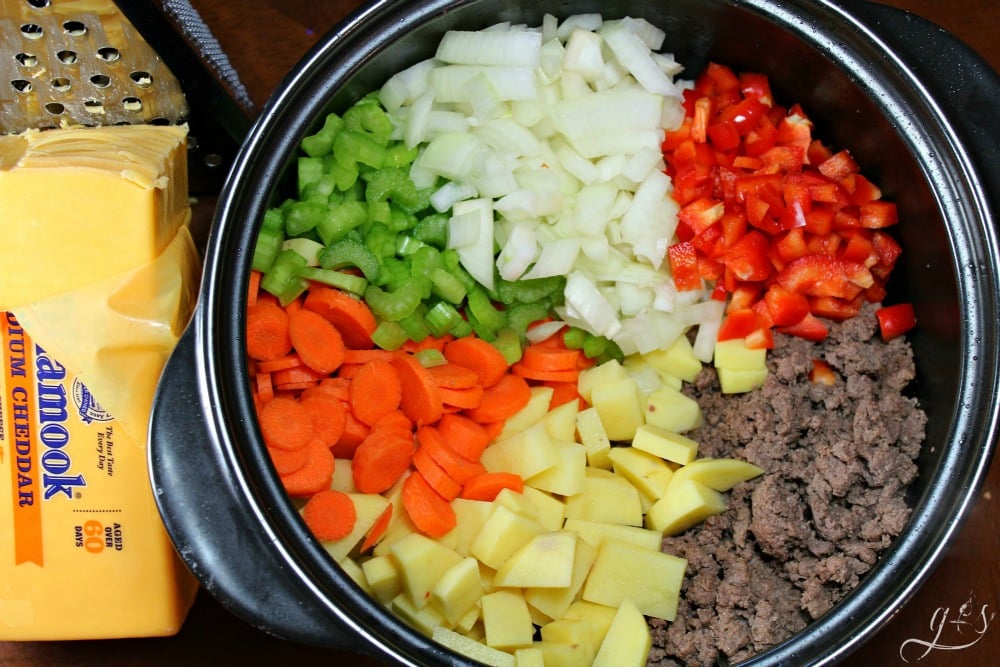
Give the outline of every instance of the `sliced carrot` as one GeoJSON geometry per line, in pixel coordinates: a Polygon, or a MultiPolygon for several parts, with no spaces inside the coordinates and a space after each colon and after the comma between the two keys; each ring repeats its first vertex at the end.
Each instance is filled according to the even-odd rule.
{"type": "Polygon", "coordinates": [[[268,452],[275,469],[279,476],[283,476],[295,472],[305,466],[308,461],[309,453],[309,447],[303,447],[292,450],[281,449],[272,447],[267,447],[268,452]]]}
{"type": "Polygon", "coordinates": [[[302,359],[305,365],[320,373],[328,374],[333,372],[342,364],[346,346],[339,331],[328,319],[310,310],[302,309],[292,313],[289,317],[288,331],[294,348],[302,359]]]}
{"type": "Polygon", "coordinates": [[[418,530],[428,536],[435,538],[443,536],[457,525],[457,517],[450,503],[436,492],[422,475],[416,472],[409,475],[403,483],[401,497],[403,507],[418,530]]]}
{"type": "Polygon", "coordinates": [[[394,510],[393,503],[390,502],[376,520],[367,533],[360,547],[361,552],[367,551],[377,544],[384,535],[391,522],[394,510]]]}
{"type": "Polygon", "coordinates": [[[288,368],[272,372],[272,381],[276,388],[281,388],[291,385],[311,384],[316,384],[327,376],[325,374],[304,365],[288,368]]]}
{"type": "Polygon", "coordinates": [[[274,396],[274,390],[272,380],[270,373],[264,373],[258,372],[255,377],[255,388],[258,399],[263,403],[270,401],[274,396]]]}
{"type": "Polygon", "coordinates": [[[406,340],[400,349],[407,353],[413,354],[421,351],[432,350],[443,351],[444,347],[455,338],[453,335],[447,334],[440,337],[427,336],[421,341],[406,340]]]}
{"type": "Polygon", "coordinates": [[[376,359],[380,360],[389,361],[397,352],[376,348],[370,349],[346,349],[343,364],[363,364],[376,359]]]}
{"type": "Polygon", "coordinates": [[[461,414],[450,414],[442,416],[436,426],[443,440],[456,454],[469,461],[477,462],[485,449],[493,439],[484,426],[461,414]]]}
{"type": "Polygon", "coordinates": [[[526,379],[543,382],[575,382],[579,379],[580,370],[575,368],[564,370],[546,370],[535,368],[521,362],[517,362],[510,367],[513,374],[526,379]]]}
{"type": "Polygon", "coordinates": [[[459,389],[455,389],[443,387],[439,387],[439,391],[441,395],[443,403],[447,406],[452,406],[463,409],[470,409],[478,407],[481,404],[484,393],[484,388],[480,385],[473,385],[475,386],[459,389]]]}
{"type": "Polygon", "coordinates": [[[262,272],[254,270],[250,271],[248,283],[247,306],[252,306],[256,304],[258,299],[260,281],[262,277],[262,272]]]}
{"type": "Polygon", "coordinates": [[[412,438],[405,438],[391,431],[371,432],[356,449],[353,456],[352,473],[356,488],[363,493],[380,493],[387,490],[401,478],[411,466],[414,450],[412,438]]]}
{"type": "Polygon", "coordinates": [[[365,302],[335,288],[321,285],[313,285],[306,296],[304,303],[304,308],[320,315],[329,321],[340,331],[344,341],[348,347],[359,349],[368,349],[374,346],[371,337],[377,326],[377,322],[372,312],[365,302]]]}
{"type": "Polygon", "coordinates": [[[353,380],[354,377],[364,364],[352,363],[350,364],[342,364],[337,371],[337,376],[346,380],[353,380]]]}
{"type": "Polygon", "coordinates": [[[300,397],[299,403],[309,411],[313,422],[314,436],[331,447],[338,443],[342,436],[346,426],[347,410],[344,403],[331,394],[317,388],[306,390],[300,397]]]}
{"type": "Polygon", "coordinates": [[[454,389],[465,389],[479,384],[479,374],[468,368],[451,363],[447,363],[441,365],[428,367],[428,371],[435,380],[439,387],[454,389]]]}
{"type": "Polygon", "coordinates": [[[349,401],[349,391],[350,383],[346,378],[334,377],[330,377],[322,380],[318,383],[318,388],[328,392],[345,402],[349,401]]]}
{"type": "Polygon", "coordinates": [[[553,389],[553,394],[550,400],[549,406],[550,410],[574,400],[582,401],[582,397],[579,394],[577,382],[544,382],[543,385],[553,389]]]}
{"type": "Polygon", "coordinates": [[[493,422],[480,422],[490,437],[491,442],[499,438],[505,427],[506,420],[498,420],[493,422]]]}
{"type": "Polygon", "coordinates": [[[332,489],[324,489],[311,496],[301,510],[301,516],[316,538],[322,541],[335,541],[345,537],[352,532],[357,520],[356,508],[352,499],[345,493],[332,489]]]}
{"type": "Polygon", "coordinates": [[[439,465],[427,451],[425,447],[418,447],[413,457],[413,466],[426,480],[431,487],[440,495],[449,501],[457,497],[462,489],[462,485],[449,476],[445,470],[439,465]]]}
{"type": "Polygon", "coordinates": [[[506,359],[498,349],[488,342],[478,338],[467,336],[453,340],[444,346],[443,353],[448,361],[475,371],[480,376],[480,384],[487,388],[492,386],[507,374],[508,366],[506,359]]]}
{"type": "Polygon", "coordinates": [[[295,351],[273,360],[263,361],[257,362],[257,371],[267,373],[298,367],[303,364],[301,357],[295,351]]]}
{"type": "Polygon", "coordinates": [[[407,416],[400,410],[395,410],[382,417],[372,425],[372,431],[382,431],[391,430],[398,433],[408,435],[412,440],[413,434],[413,424],[407,416]]]}
{"type": "Polygon", "coordinates": [[[583,354],[578,350],[543,343],[529,345],[524,349],[520,363],[529,368],[539,371],[564,371],[577,369],[578,358],[583,354]]]}
{"type": "Polygon", "coordinates": [[[290,317],[295,313],[301,310],[303,306],[303,300],[301,297],[292,300],[284,305],[284,310],[288,313],[290,317]]]}
{"type": "Polygon", "coordinates": [[[357,419],[349,409],[345,409],[345,427],[340,439],[333,445],[331,449],[337,458],[353,458],[355,452],[360,445],[370,433],[370,427],[357,419]]]}
{"type": "Polygon", "coordinates": [[[461,498],[491,502],[495,500],[497,495],[504,489],[510,489],[519,493],[523,491],[524,484],[522,478],[515,473],[507,472],[486,472],[466,480],[460,493],[461,498]]]}
{"type": "Polygon", "coordinates": [[[394,366],[386,360],[375,359],[363,364],[352,379],[350,387],[350,406],[356,417],[366,424],[373,425],[381,418],[398,409],[400,405],[402,392],[400,377],[394,366]]]}
{"type": "Polygon", "coordinates": [[[482,423],[495,422],[507,419],[515,414],[531,400],[531,391],[530,387],[525,379],[516,375],[508,374],[493,386],[486,388],[481,405],[465,413],[474,420],[482,423]]]}
{"type": "Polygon", "coordinates": [[[292,344],[289,332],[289,315],[274,301],[266,301],[258,299],[256,304],[247,308],[246,319],[247,353],[250,357],[259,361],[267,361],[282,357],[290,353],[292,349],[292,344]]]}
{"type": "Polygon", "coordinates": [[[402,395],[400,405],[404,413],[418,426],[436,422],[443,413],[443,404],[439,389],[429,371],[412,355],[397,355],[392,359],[391,364],[397,371],[402,390],[402,395]]]}
{"type": "Polygon", "coordinates": [[[313,426],[311,414],[296,399],[276,395],[273,399],[262,405],[258,415],[258,421],[265,444],[278,449],[296,449],[306,446],[313,437],[313,426]]]}
{"type": "Polygon", "coordinates": [[[292,473],[279,476],[288,494],[295,496],[308,496],[330,487],[336,463],[332,452],[325,444],[318,440],[311,440],[307,447],[307,461],[305,465],[292,473]]]}
{"type": "Polygon", "coordinates": [[[486,470],[480,463],[470,461],[460,456],[448,446],[436,428],[431,426],[425,426],[418,428],[416,435],[419,448],[425,448],[430,457],[453,479],[461,485],[468,479],[486,470]]]}

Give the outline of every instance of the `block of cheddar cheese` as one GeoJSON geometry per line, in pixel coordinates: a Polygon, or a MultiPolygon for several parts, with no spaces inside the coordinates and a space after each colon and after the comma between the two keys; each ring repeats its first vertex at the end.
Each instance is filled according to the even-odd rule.
{"type": "Polygon", "coordinates": [[[60,129],[43,131],[29,130],[22,134],[0,136],[0,266],[4,267],[0,288],[0,309],[12,309],[119,273],[154,259],[190,219],[187,179],[186,128],[179,126],[138,125],[60,129]]]}

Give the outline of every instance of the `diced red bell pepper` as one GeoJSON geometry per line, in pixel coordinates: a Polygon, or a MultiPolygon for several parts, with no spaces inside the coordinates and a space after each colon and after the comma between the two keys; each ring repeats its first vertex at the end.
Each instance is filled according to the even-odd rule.
{"type": "Polygon", "coordinates": [[[739,281],[746,282],[762,282],[771,276],[773,268],[766,254],[769,242],[761,231],[751,230],[726,251],[723,262],[739,281]]]}
{"type": "Polygon", "coordinates": [[[741,92],[744,97],[757,99],[761,102],[769,107],[773,104],[773,98],[769,78],[764,74],[752,72],[740,72],[738,76],[741,92]]]}
{"type": "Polygon", "coordinates": [[[882,338],[887,342],[905,334],[916,326],[916,320],[914,308],[911,303],[901,303],[880,308],[876,312],[882,338]]]}
{"type": "Polygon", "coordinates": [[[701,276],[698,269],[698,258],[696,248],[692,242],[688,241],[673,244],[668,247],[667,254],[675,286],[680,291],[699,289],[701,285],[701,276]]]}
{"type": "Polygon", "coordinates": [[[725,151],[730,151],[735,149],[740,145],[741,139],[735,124],[731,121],[718,121],[708,125],[706,132],[709,140],[718,150],[725,151]]]}
{"type": "Polygon", "coordinates": [[[804,295],[789,291],[776,282],[768,288],[764,295],[764,301],[769,311],[773,323],[777,326],[791,326],[802,320],[810,311],[810,305],[808,299],[804,295]]]}
{"type": "Polygon", "coordinates": [[[820,319],[810,313],[793,325],[777,328],[778,332],[799,337],[816,342],[824,340],[828,334],[828,328],[820,319]]]}
{"type": "Polygon", "coordinates": [[[899,220],[896,204],[891,202],[877,200],[860,205],[860,222],[862,227],[873,229],[879,229],[891,226],[897,224],[899,220]]]}
{"type": "Polygon", "coordinates": [[[842,247],[840,251],[840,257],[846,260],[863,264],[868,267],[873,266],[879,259],[870,235],[866,233],[868,230],[851,230],[851,232],[843,235],[847,241],[842,247]]]}
{"type": "Polygon", "coordinates": [[[762,160],[764,164],[764,168],[772,167],[782,171],[792,171],[801,168],[805,162],[805,150],[799,146],[778,144],[772,147],[767,150],[759,156],[762,160]]]}
{"type": "Polygon", "coordinates": [[[774,345],[773,329],[765,327],[761,327],[754,330],[744,337],[744,343],[748,349],[773,349],[774,345]]]}
{"type": "Polygon", "coordinates": [[[812,142],[812,124],[798,107],[794,107],[777,125],[777,144],[784,146],[794,146],[800,148],[804,158],[812,142]]]}
{"type": "Polygon", "coordinates": [[[717,340],[722,341],[744,338],[757,328],[756,321],[756,316],[754,312],[751,308],[743,308],[727,313],[721,324],[717,336],[717,340]]]}
{"type": "Polygon", "coordinates": [[[836,181],[840,181],[850,175],[859,171],[858,166],[851,155],[848,150],[843,150],[834,154],[829,158],[817,166],[820,172],[829,179],[836,181]]]}
{"type": "Polygon", "coordinates": [[[877,230],[872,235],[872,242],[873,248],[877,255],[879,264],[890,269],[893,268],[898,258],[902,254],[902,249],[897,241],[890,234],[877,230]]]}
{"type": "Polygon", "coordinates": [[[832,296],[842,298],[854,297],[855,287],[866,288],[873,284],[874,280],[869,270],[862,265],[846,261],[827,255],[807,255],[788,263],[776,277],[777,282],[788,290],[809,296],[832,296]]]}
{"type": "Polygon", "coordinates": [[[758,284],[743,284],[732,290],[729,305],[728,303],[726,313],[741,309],[751,309],[758,300],[762,291],[762,286],[758,284]]]}
{"type": "Polygon", "coordinates": [[[814,139],[811,143],[807,151],[807,158],[810,165],[818,165],[827,159],[832,156],[833,152],[828,146],[818,139],[814,139]]]}
{"type": "Polygon", "coordinates": [[[850,203],[857,206],[873,201],[881,199],[882,194],[881,189],[860,173],[849,174],[849,175],[840,181],[841,186],[849,193],[850,203]]]}
{"type": "Polygon", "coordinates": [[[707,197],[685,204],[678,214],[678,221],[688,227],[697,235],[722,218],[725,212],[725,208],[723,203],[707,197]]]}
{"type": "Polygon", "coordinates": [[[803,228],[793,228],[785,232],[779,237],[775,243],[775,247],[778,255],[782,260],[786,264],[809,253],[805,237],[805,232],[803,228]]]}
{"type": "Polygon", "coordinates": [[[771,120],[769,116],[764,116],[758,123],[754,130],[748,133],[744,139],[744,149],[747,155],[754,157],[758,157],[777,144],[778,133],[777,128],[771,120]]]}
{"type": "Polygon", "coordinates": [[[809,373],[809,380],[814,383],[830,386],[834,385],[837,381],[837,377],[836,373],[833,369],[826,361],[819,359],[814,359],[812,363],[812,368],[809,373]]]}
{"type": "Polygon", "coordinates": [[[833,297],[814,297],[809,300],[811,312],[818,317],[839,321],[843,321],[851,318],[855,316],[860,312],[864,295],[860,296],[852,299],[845,299],[833,297]]]}

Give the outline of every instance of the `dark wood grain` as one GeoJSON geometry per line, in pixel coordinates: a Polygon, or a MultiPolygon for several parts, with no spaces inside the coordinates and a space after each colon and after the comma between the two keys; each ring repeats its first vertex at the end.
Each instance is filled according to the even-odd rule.
{"type": "MultiPolygon", "coordinates": [[[[988,615],[1000,608],[1000,518],[995,499],[1000,491],[1000,466],[993,467],[978,500],[970,510],[963,529],[928,582],[869,643],[848,659],[847,664],[897,666],[908,664],[933,667],[976,667],[995,663],[1000,651],[1000,622],[988,628],[974,645],[960,650],[927,649],[914,641],[938,640],[943,645],[956,646],[972,642],[985,625],[981,613],[988,615]],[[964,603],[967,616],[959,616],[964,603]]],[[[200,596],[179,635],[169,638],[80,642],[0,642],[0,664],[9,667],[45,666],[76,667],[243,665],[378,665],[372,659],[292,644],[261,633],[228,614],[208,597],[200,596]]],[[[194,5],[215,33],[257,104],[261,106],[292,66],[323,33],[357,6],[356,0],[321,2],[306,0],[194,0],[194,5]]],[[[883,0],[888,4],[923,16],[963,39],[1000,70],[1000,4],[995,0],[883,0]]],[[[210,215],[202,203],[201,216],[210,215]]]]}

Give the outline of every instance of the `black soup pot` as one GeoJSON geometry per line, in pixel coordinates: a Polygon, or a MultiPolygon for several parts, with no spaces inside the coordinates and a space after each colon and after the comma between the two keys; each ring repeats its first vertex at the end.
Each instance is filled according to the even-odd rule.
{"type": "Polygon", "coordinates": [[[911,335],[919,371],[915,392],[930,418],[919,478],[912,490],[913,519],[855,592],[803,632],[746,665],[830,664],[841,659],[877,631],[926,579],[958,530],[987,470],[997,429],[1000,276],[994,215],[1000,203],[1000,140],[991,128],[994,110],[1000,107],[1000,79],[975,54],[943,31],[911,15],[858,0],[834,4],[826,0],[623,0],[610,4],[592,0],[383,0],[364,6],[324,37],[285,79],[252,128],[224,187],[208,244],[199,307],[163,375],[151,421],[150,468],[161,513],[178,550],[205,588],[233,613],[264,631],[296,641],[369,653],[384,661],[415,665],[462,664],[463,659],[409,628],[361,591],[327,555],[301,522],[270,464],[254,415],[244,351],[244,306],[252,248],[264,211],[292,187],[297,143],[317,128],[327,110],[342,110],[401,69],[431,55],[445,30],[481,28],[502,21],[540,25],[545,14],[603,13],[606,18],[643,17],[666,31],[665,49],[674,53],[691,78],[711,60],[769,75],[777,98],[801,103],[826,141],[850,151],[898,208],[903,223],[896,228],[904,251],[889,290],[893,300],[913,302],[920,325],[911,335]]]}

